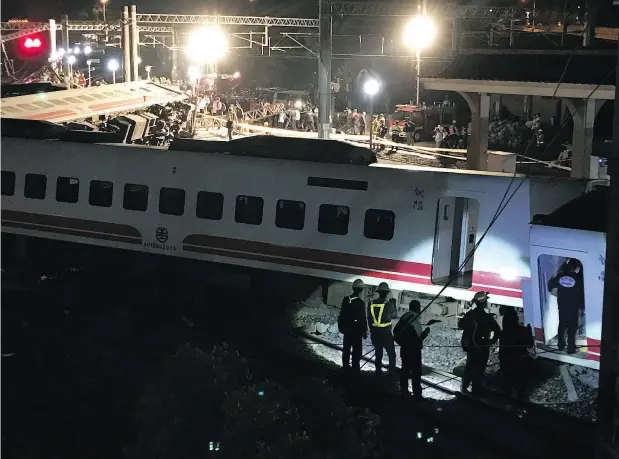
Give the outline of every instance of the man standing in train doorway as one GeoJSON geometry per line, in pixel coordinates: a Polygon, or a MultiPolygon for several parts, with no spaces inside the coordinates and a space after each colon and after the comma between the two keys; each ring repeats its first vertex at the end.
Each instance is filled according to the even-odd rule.
{"type": "Polygon", "coordinates": [[[338,320],[338,326],[339,332],[343,334],[342,367],[347,374],[350,369],[351,349],[352,351],[352,370],[356,376],[360,371],[360,363],[362,352],[362,340],[367,337],[367,333],[366,306],[364,301],[361,297],[364,290],[364,284],[362,280],[358,279],[353,282],[353,291],[351,295],[344,298],[342,302],[340,314],[338,320]]]}
{"type": "Polygon", "coordinates": [[[392,332],[392,320],[397,317],[397,313],[396,304],[394,299],[387,300],[390,290],[387,283],[381,282],[377,288],[378,298],[372,301],[368,308],[368,322],[370,325],[370,330],[372,343],[375,348],[375,370],[377,375],[382,374],[382,365],[383,349],[386,349],[389,360],[389,371],[391,374],[395,373],[396,363],[396,356],[394,340],[392,332]]]}
{"type": "Polygon", "coordinates": [[[463,331],[461,343],[463,350],[467,353],[467,357],[461,388],[461,393],[468,393],[468,388],[472,383],[472,390],[474,394],[479,394],[483,381],[487,364],[489,359],[490,347],[495,344],[498,340],[500,332],[500,328],[498,324],[491,314],[486,311],[488,299],[488,292],[477,292],[474,297],[473,301],[476,307],[466,313],[458,323],[459,328],[463,331]]]}
{"type": "Polygon", "coordinates": [[[550,279],[548,283],[548,287],[549,291],[556,289],[556,293],[559,313],[558,338],[557,347],[562,352],[565,348],[565,335],[567,331],[567,352],[571,354],[576,352],[576,337],[580,310],[584,308],[584,293],[582,271],[582,265],[578,260],[572,259],[568,259],[560,269],[556,276],[550,279]]]}

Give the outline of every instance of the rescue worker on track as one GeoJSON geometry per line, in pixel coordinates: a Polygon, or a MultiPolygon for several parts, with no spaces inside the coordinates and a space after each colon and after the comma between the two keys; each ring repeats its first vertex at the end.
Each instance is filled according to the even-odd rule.
{"type": "Polygon", "coordinates": [[[462,382],[461,391],[468,394],[468,387],[472,382],[472,389],[473,393],[479,393],[484,377],[485,371],[489,357],[490,347],[497,342],[500,332],[500,327],[492,316],[485,310],[487,306],[488,296],[488,292],[477,292],[472,300],[476,305],[475,309],[468,311],[460,320],[458,326],[463,332],[461,344],[463,349],[467,354],[467,358],[462,382]]]}
{"type": "Polygon", "coordinates": [[[416,300],[412,300],[409,304],[409,311],[404,314],[394,328],[394,337],[396,341],[400,346],[400,353],[402,365],[400,376],[400,386],[402,395],[406,396],[410,395],[408,388],[408,380],[411,379],[412,383],[413,396],[418,400],[423,400],[421,383],[422,369],[422,355],[423,341],[431,331],[429,327],[423,330],[420,320],[420,313],[421,307],[420,302],[416,300]]]}
{"type": "Polygon", "coordinates": [[[353,282],[353,293],[349,296],[344,298],[342,302],[340,314],[338,320],[338,326],[340,333],[344,334],[343,344],[342,365],[345,371],[349,371],[350,366],[351,349],[352,351],[352,370],[357,374],[360,370],[360,363],[362,352],[362,339],[367,338],[366,306],[364,301],[361,297],[364,290],[364,284],[362,280],[358,279],[353,282]]]}
{"type": "Polygon", "coordinates": [[[502,375],[503,389],[508,396],[514,391],[519,399],[524,398],[527,382],[527,378],[529,362],[529,349],[534,345],[531,327],[525,327],[519,323],[518,315],[513,307],[506,307],[503,314],[502,329],[500,339],[499,353],[500,369],[502,375]]]}
{"type": "Polygon", "coordinates": [[[231,103],[227,113],[227,117],[226,128],[227,126],[228,136],[229,140],[232,140],[232,135],[234,127],[234,126],[238,121],[237,116],[236,107],[234,103],[231,103]]]}
{"type": "Polygon", "coordinates": [[[558,341],[557,345],[560,351],[565,350],[565,335],[567,331],[567,351],[569,354],[576,352],[576,336],[578,329],[579,311],[584,308],[584,294],[582,272],[582,266],[579,261],[570,258],[560,269],[556,276],[550,279],[548,283],[549,292],[557,288],[557,300],[559,312],[558,341]]]}
{"type": "Polygon", "coordinates": [[[373,300],[368,308],[368,322],[370,326],[370,330],[372,343],[375,348],[375,370],[377,374],[382,374],[382,365],[383,349],[386,349],[389,360],[389,372],[394,374],[396,366],[396,355],[394,342],[394,338],[392,332],[392,320],[397,317],[397,311],[394,299],[387,300],[390,290],[387,283],[383,282],[377,287],[378,298],[373,300]]]}

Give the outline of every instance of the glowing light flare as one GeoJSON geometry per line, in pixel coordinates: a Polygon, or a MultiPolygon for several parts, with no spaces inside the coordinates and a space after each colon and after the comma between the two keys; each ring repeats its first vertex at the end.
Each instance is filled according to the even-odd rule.
{"type": "Polygon", "coordinates": [[[363,89],[364,93],[372,97],[378,93],[380,89],[380,83],[375,79],[369,79],[364,82],[363,89]]]}
{"type": "Polygon", "coordinates": [[[76,60],[76,57],[72,55],[69,55],[67,58],[67,62],[71,65],[75,64],[76,60]]]}
{"type": "Polygon", "coordinates": [[[85,55],[89,55],[92,51],[92,48],[88,45],[84,47],[84,53],[85,55]]]}
{"type": "Polygon", "coordinates": [[[301,109],[303,105],[303,102],[301,100],[297,100],[296,102],[295,100],[294,107],[297,109],[301,109]]]}
{"type": "Polygon", "coordinates": [[[233,78],[236,79],[240,78],[240,74],[241,76],[240,72],[236,71],[233,75],[233,78]]]}
{"type": "Polygon", "coordinates": [[[189,58],[198,62],[215,62],[222,58],[227,53],[228,47],[227,39],[223,31],[217,27],[207,27],[198,29],[189,34],[187,46],[185,50],[189,58]]]}
{"type": "Polygon", "coordinates": [[[404,40],[407,46],[417,51],[420,51],[429,47],[435,40],[437,32],[435,23],[430,17],[422,15],[414,18],[406,25],[404,35],[404,40]]]}
{"type": "Polygon", "coordinates": [[[38,38],[27,38],[24,43],[24,47],[28,49],[39,48],[42,46],[42,41],[38,38]]]}
{"type": "Polygon", "coordinates": [[[119,64],[117,60],[111,59],[113,60],[108,61],[107,66],[110,71],[114,72],[118,70],[119,66],[119,64]]]}
{"type": "Polygon", "coordinates": [[[190,67],[187,73],[190,80],[194,82],[198,80],[200,78],[201,74],[200,69],[197,67],[190,67]]]}

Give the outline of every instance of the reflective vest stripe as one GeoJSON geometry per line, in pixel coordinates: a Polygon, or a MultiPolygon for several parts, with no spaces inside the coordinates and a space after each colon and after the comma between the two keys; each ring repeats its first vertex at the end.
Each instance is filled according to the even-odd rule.
{"type": "Polygon", "coordinates": [[[382,323],[382,317],[384,310],[385,305],[384,303],[382,304],[372,304],[370,308],[371,315],[373,320],[373,326],[381,328],[387,327],[391,325],[391,320],[390,322],[382,323]],[[378,318],[377,316],[376,318],[375,309],[375,308],[379,308],[378,318]]]}

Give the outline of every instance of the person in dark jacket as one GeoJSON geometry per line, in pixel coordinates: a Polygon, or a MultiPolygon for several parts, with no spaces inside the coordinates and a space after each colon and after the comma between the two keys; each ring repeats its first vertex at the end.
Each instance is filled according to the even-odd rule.
{"type": "Polygon", "coordinates": [[[408,380],[411,379],[412,383],[413,396],[418,400],[423,400],[421,383],[422,369],[422,356],[423,340],[426,338],[430,331],[429,327],[423,330],[420,320],[421,314],[420,315],[421,306],[418,300],[412,300],[409,304],[409,311],[402,316],[393,331],[395,340],[400,346],[400,353],[402,364],[400,376],[400,386],[402,395],[406,396],[410,395],[408,388],[408,380]]]}
{"type": "Polygon", "coordinates": [[[405,123],[404,128],[403,130],[406,135],[406,141],[407,145],[414,145],[414,139],[415,125],[410,118],[406,117],[405,119],[405,123]]]}
{"type": "Polygon", "coordinates": [[[526,327],[520,324],[517,313],[514,308],[509,307],[504,310],[502,328],[499,344],[499,352],[500,370],[502,375],[504,392],[509,395],[514,391],[519,399],[524,398],[527,385],[529,361],[530,361],[529,350],[534,344],[532,331],[530,326],[526,327]]]}
{"type": "Polygon", "coordinates": [[[486,310],[488,298],[488,292],[479,292],[474,295],[473,301],[476,307],[465,314],[460,320],[458,326],[463,331],[462,340],[462,347],[467,353],[467,358],[462,382],[461,391],[468,394],[468,387],[472,384],[473,393],[479,393],[484,377],[485,371],[489,357],[490,347],[496,343],[500,334],[500,328],[494,318],[486,310]]]}
{"type": "Polygon", "coordinates": [[[378,298],[372,301],[368,308],[368,322],[370,330],[372,343],[375,348],[375,372],[380,375],[382,372],[382,364],[383,350],[386,349],[389,359],[389,373],[395,373],[396,363],[396,356],[394,340],[392,332],[392,322],[397,316],[397,307],[394,299],[387,300],[390,290],[387,283],[381,282],[377,288],[378,298]]]}
{"type": "Polygon", "coordinates": [[[558,339],[557,347],[562,351],[565,347],[565,335],[567,331],[567,352],[571,354],[577,351],[575,343],[580,310],[584,308],[584,289],[582,273],[582,266],[578,260],[573,259],[569,259],[560,269],[556,276],[550,279],[548,283],[548,287],[549,291],[556,289],[557,300],[559,312],[558,339]]]}
{"type": "Polygon", "coordinates": [[[365,312],[366,308],[365,303],[361,297],[364,290],[364,285],[362,280],[358,279],[353,282],[353,291],[351,295],[344,298],[342,302],[340,314],[338,320],[338,326],[339,330],[344,336],[343,342],[342,365],[345,371],[350,370],[351,350],[352,352],[352,368],[355,373],[360,372],[360,363],[362,352],[362,339],[367,338],[367,324],[365,312]]]}

